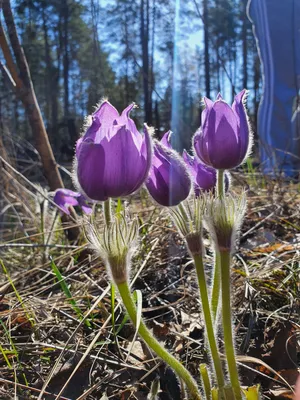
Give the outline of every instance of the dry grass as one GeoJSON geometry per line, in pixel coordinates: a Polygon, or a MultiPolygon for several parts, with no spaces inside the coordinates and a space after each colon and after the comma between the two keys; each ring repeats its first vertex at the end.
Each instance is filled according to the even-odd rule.
{"type": "MultiPolygon", "coordinates": [[[[160,381],[160,399],[180,399],[178,381],[138,340],[133,346],[132,353],[127,357],[135,331],[125,317],[118,298],[113,296],[103,264],[88,247],[83,236],[76,243],[68,244],[58,217],[44,189],[36,187],[9,167],[9,161],[0,172],[10,183],[10,189],[1,195],[0,257],[2,261],[2,273],[0,279],[0,351],[0,399],[99,399],[106,393],[109,399],[146,399],[153,382],[160,381]]],[[[251,170],[251,174],[236,174],[232,183],[236,187],[248,186],[248,213],[243,228],[240,247],[234,259],[233,284],[237,348],[241,353],[264,360],[276,371],[296,370],[299,332],[299,265],[300,235],[299,208],[300,200],[299,185],[280,181],[265,181],[251,170]],[[280,365],[274,359],[274,350],[281,352],[280,365]]],[[[208,360],[204,345],[203,323],[194,270],[185,248],[165,212],[155,207],[143,193],[129,200],[131,211],[139,215],[141,239],[139,251],[135,257],[132,269],[133,288],[142,291],[144,317],[156,336],[185,364],[197,379],[199,364],[208,360]]],[[[244,358],[240,362],[255,371],[242,366],[241,371],[247,384],[261,382],[266,400],[285,390],[286,385],[272,374],[244,358]]],[[[208,275],[212,264],[212,255],[208,249],[206,257],[208,275]]],[[[293,379],[281,373],[291,384],[293,379]]],[[[102,223],[99,209],[98,224],[102,223]]]]}

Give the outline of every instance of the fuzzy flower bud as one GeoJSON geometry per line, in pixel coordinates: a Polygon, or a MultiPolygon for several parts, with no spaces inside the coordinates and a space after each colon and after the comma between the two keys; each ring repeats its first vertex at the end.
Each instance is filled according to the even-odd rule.
{"type": "Polygon", "coordinates": [[[237,196],[230,194],[221,199],[211,197],[207,204],[207,209],[205,219],[206,224],[213,241],[220,252],[225,251],[232,251],[234,248],[237,236],[241,226],[246,210],[246,196],[244,192],[239,196],[237,196]]]}
{"type": "Polygon", "coordinates": [[[146,185],[149,193],[158,204],[169,207],[177,205],[189,196],[191,188],[191,179],[186,166],[182,159],[171,147],[169,140],[171,132],[167,132],[160,142],[155,141],[154,150],[150,172],[146,185]]]}
{"type": "Polygon", "coordinates": [[[169,209],[170,214],[179,232],[185,240],[189,251],[191,255],[202,255],[203,250],[202,237],[202,233],[203,219],[206,205],[206,201],[204,197],[200,196],[198,198],[194,197],[186,201],[179,206],[174,208],[169,209]]]}
{"type": "MultiPolygon", "coordinates": [[[[190,156],[185,149],[183,152],[183,158],[186,164],[191,175],[194,187],[194,192],[196,197],[200,196],[201,193],[207,192],[211,191],[214,192],[216,186],[217,180],[217,171],[213,168],[206,165],[199,161],[196,157],[190,156]]],[[[225,191],[228,191],[230,183],[230,176],[227,171],[225,174],[225,191]]]]}
{"type": "Polygon", "coordinates": [[[113,282],[117,284],[117,285],[128,281],[130,270],[131,259],[136,249],[138,238],[138,222],[135,220],[129,222],[123,214],[116,216],[109,226],[105,225],[102,233],[98,232],[94,225],[89,224],[86,234],[89,241],[92,246],[99,254],[106,264],[107,270],[113,282]]]}

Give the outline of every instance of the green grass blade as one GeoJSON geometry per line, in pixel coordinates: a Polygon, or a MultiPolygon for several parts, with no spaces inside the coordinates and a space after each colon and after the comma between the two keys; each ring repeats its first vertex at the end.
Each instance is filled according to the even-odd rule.
{"type": "Polygon", "coordinates": [[[7,279],[12,287],[15,294],[20,304],[23,309],[26,316],[31,325],[32,326],[36,325],[33,317],[27,310],[22,299],[9,274],[2,260],[0,260],[0,263],[4,273],[5,274],[7,279]]]}
{"type": "MultiPolygon", "coordinates": [[[[51,257],[50,256],[51,267],[66,297],[67,297],[70,304],[76,313],[79,319],[82,319],[83,317],[82,313],[76,302],[73,297],[65,281],[65,279],[61,274],[58,268],[51,257]]],[[[90,321],[86,320],[85,323],[88,327],[91,327],[90,321]]]]}

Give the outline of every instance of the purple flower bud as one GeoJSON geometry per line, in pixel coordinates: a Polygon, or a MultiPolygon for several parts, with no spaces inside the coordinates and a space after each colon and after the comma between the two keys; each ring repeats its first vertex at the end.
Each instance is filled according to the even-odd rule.
{"type": "Polygon", "coordinates": [[[111,197],[114,198],[125,196],[131,194],[141,187],[141,186],[147,178],[151,164],[152,152],[152,144],[147,128],[142,136],[138,131],[133,120],[129,118],[129,114],[135,104],[132,104],[125,109],[120,116],[118,112],[109,102],[105,101],[101,105],[99,109],[92,115],[92,124],[87,130],[84,136],[77,141],[76,147],[75,168],[78,182],[76,183],[84,193],[91,199],[99,201],[104,201],[111,197]]]}
{"type": "MultiPolygon", "coordinates": [[[[195,196],[198,197],[203,192],[207,192],[211,191],[214,192],[216,186],[217,180],[217,173],[215,169],[204,164],[200,162],[197,158],[190,155],[184,149],[183,154],[183,158],[185,162],[192,177],[194,188],[195,196]]],[[[229,174],[225,172],[225,191],[229,190],[229,174]]]]}
{"type": "Polygon", "coordinates": [[[164,206],[175,206],[188,197],[191,187],[191,180],[186,167],[183,161],[175,151],[171,149],[169,142],[170,132],[167,132],[162,139],[161,142],[155,142],[151,168],[149,178],[146,184],[148,191],[157,203],[164,206]],[[167,146],[164,145],[165,141],[167,146]]]}
{"type": "Polygon", "coordinates": [[[198,197],[202,191],[203,192],[213,191],[216,185],[217,177],[216,170],[200,162],[194,157],[190,156],[184,149],[183,158],[186,164],[193,179],[195,195],[198,197]]]}
{"type": "Polygon", "coordinates": [[[86,198],[81,194],[68,189],[58,189],[55,193],[53,201],[58,205],[61,210],[67,214],[70,214],[69,207],[72,206],[80,206],[85,213],[87,214],[91,214],[92,210],[92,208],[87,202],[86,198]]]}
{"type": "Polygon", "coordinates": [[[207,165],[217,169],[231,169],[236,167],[242,163],[247,157],[251,149],[252,139],[244,103],[246,95],[246,90],[242,90],[235,98],[232,108],[225,102],[219,93],[215,102],[213,102],[207,98],[203,98],[206,106],[202,113],[202,126],[196,133],[194,137],[194,146],[197,156],[207,165]]]}

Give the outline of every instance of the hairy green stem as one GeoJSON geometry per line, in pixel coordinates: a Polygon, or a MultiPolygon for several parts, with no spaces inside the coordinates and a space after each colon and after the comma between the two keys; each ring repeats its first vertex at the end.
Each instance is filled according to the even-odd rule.
{"type": "Polygon", "coordinates": [[[211,306],[214,323],[216,320],[218,309],[220,296],[221,278],[220,252],[216,247],[215,250],[215,255],[214,268],[213,283],[211,295],[211,306]]]}
{"type": "Polygon", "coordinates": [[[109,197],[103,204],[103,210],[104,214],[105,222],[108,228],[109,224],[110,225],[112,217],[111,216],[111,200],[109,197]]]}
{"type": "Polygon", "coordinates": [[[205,396],[207,400],[210,400],[211,398],[211,387],[210,380],[206,364],[200,364],[199,371],[200,369],[200,374],[202,379],[204,390],[205,396]]]}
{"type": "Polygon", "coordinates": [[[222,304],[222,318],[224,339],[224,343],[226,355],[229,374],[231,383],[235,396],[236,400],[242,400],[241,388],[240,386],[237,366],[236,362],[234,345],[233,338],[232,328],[231,307],[230,275],[230,271],[231,255],[229,250],[220,252],[221,264],[222,304]]]}
{"type": "Polygon", "coordinates": [[[216,190],[217,197],[222,198],[223,198],[225,193],[224,184],[224,170],[217,170],[217,192],[216,190]]]}
{"type": "MultiPolygon", "coordinates": [[[[214,272],[212,290],[211,296],[212,312],[214,321],[216,320],[219,302],[220,294],[220,289],[221,285],[220,256],[219,250],[215,247],[215,259],[214,272]]],[[[224,176],[224,170],[217,170],[217,178],[216,193],[217,197],[221,199],[225,197],[224,176]]]]}
{"type": "Polygon", "coordinates": [[[202,308],[205,322],[206,332],[209,344],[211,354],[214,366],[218,386],[221,392],[223,389],[225,384],[223,372],[215,336],[214,332],[214,328],[210,309],[206,279],[202,257],[202,256],[194,253],[193,257],[197,274],[198,282],[200,293],[202,308]]]}
{"type": "MultiPolygon", "coordinates": [[[[138,328],[138,332],[147,345],[163,360],[170,366],[185,383],[188,389],[193,400],[200,400],[201,396],[196,384],[196,383],[190,374],[181,363],[166,350],[152,335],[147,328],[143,321],[141,320],[138,328]]],[[[124,305],[132,322],[136,327],[137,315],[136,307],[132,299],[131,293],[127,282],[124,282],[117,285],[121,297],[124,305]]]]}

